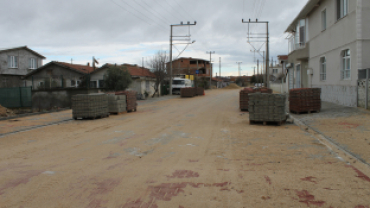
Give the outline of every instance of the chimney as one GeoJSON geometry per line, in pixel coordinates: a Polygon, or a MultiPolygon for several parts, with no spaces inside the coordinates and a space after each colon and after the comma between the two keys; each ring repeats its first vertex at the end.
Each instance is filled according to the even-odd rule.
{"type": "Polygon", "coordinates": [[[90,66],[90,63],[88,61],[87,66],[90,66]]]}

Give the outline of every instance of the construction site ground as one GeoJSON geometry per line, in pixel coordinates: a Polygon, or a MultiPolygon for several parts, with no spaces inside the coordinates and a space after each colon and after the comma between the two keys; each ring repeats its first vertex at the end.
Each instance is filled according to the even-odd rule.
{"type": "MultiPolygon", "coordinates": [[[[369,167],[332,147],[316,134],[292,124],[280,126],[269,126],[249,125],[248,112],[239,112],[239,90],[206,90],[206,96],[182,99],[178,97],[147,102],[141,101],[137,112],[114,116],[105,119],[89,120],[67,120],[72,117],[71,111],[27,117],[17,120],[0,121],[1,132],[0,143],[0,207],[33,208],[47,207],[126,208],[194,208],[219,207],[254,208],[281,207],[370,208],[370,174],[369,167]]],[[[347,138],[356,143],[357,139],[347,138]]]]}

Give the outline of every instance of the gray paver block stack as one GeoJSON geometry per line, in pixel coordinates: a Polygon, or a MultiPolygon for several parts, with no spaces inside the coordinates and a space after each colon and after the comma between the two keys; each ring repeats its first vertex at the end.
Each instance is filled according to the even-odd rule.
{"type": "Polygon", "coordinates": [[[101,117],[100,118],[109,116],[108,107],[108,96],[105,94],[84,94],[80,95],[74,95],[72,98],[72,106],[73,118],[77,119],[78,118],[88,119],[101,117]]]}
{"type": "Polygon", "coordinates": [[[276,94],[255,93],[249,95],[249,116],[251,122],[280,122],[285,121],[287,117],[286,114],[286,95],[276,94]]]}
{"type": "Polygon", "coordinates": [[[126,95],[108,95],[108,103],[109,113],[119,113],[126,112],[127,110],[127,104],[126,95]]]}

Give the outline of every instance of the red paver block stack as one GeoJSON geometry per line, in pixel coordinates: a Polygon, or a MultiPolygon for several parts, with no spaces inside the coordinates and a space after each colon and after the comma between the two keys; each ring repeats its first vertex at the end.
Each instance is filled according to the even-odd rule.
{"type": "Polygon", "coordinates": [[[204,88],[198,87],[196,89],[195,87],[196,93],[196,95],[205,95],[204,90],[204,88]]]}
{"type": "Polygon", "coordinates": [[[197,92],[196,93],[196,88],[190,87],[188,88],[181,88],[181,97],[192,97],[196,96],[197,92]]]}
{"type": "Polygon", "coordinates": [[[298,89],[293,89],[289,91],[289,106],[290,112],[295,113],[303,113],[320,112],[321,108],[321,89],[319,88],[300,88],[298,89]]]}
{"type": "Polygon", "coordinates": [[[255,92],[253,88],[245,88],[240,91],[240,110],[243,111],[247,111],[249,106],[249,94],[251,94],[255,92]]]}
{"type": "Polygon", "coordinates": [[[135,91],[119,91],[121,92],[116,92],[115,95],[126,95],[127,107],[127,112],[137,111],[137,95],[136,97],[137,92],[135,91]]]}

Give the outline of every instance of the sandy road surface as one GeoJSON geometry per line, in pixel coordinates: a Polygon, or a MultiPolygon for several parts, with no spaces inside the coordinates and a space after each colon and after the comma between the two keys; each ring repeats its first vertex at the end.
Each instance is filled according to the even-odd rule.
{"type": "Polygon", "coordinates": [[[0,207],[79,207],[161,208],[250,207],[326,207],[366,208],[370,206],[370,180],[368,171],[347,164],[338,159],[336,155],[309,134],[293,125],[277,126],[249,126],[248,113],[238,112],[238,90],[215,90],[202,97],[187,99],[173,99],[141,105],[138,112],[92,121],[74,121],[10,135],[0,138],[0,207]]]}

